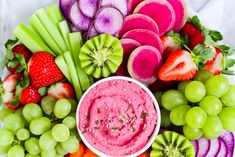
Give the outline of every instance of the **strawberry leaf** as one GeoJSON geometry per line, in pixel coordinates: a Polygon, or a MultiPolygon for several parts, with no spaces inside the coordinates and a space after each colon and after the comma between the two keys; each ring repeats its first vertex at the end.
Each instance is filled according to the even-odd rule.
{"type": "Polygon", "coordinates": [[[235,64],[235,59],[227,59],[226,64],[226,68],[233,67],[235,64]]]}
{"type": "Polygon", "coordinates": [[[12,102],[9,104],[12,106],[18,106],[19,104],[19,99],[17,98],[12,102]]]}
{"type": "Polygon", "coordinates": [[[49,88],[45,87],[41,87],[43,88],[39,88],[38,91],[41,96],[43,96],[47,93],[47,89],[49,88]]]}
{"type": "Polygon", "coordinates": [[[198,66],[199,68],[203,68],[207,62],[208,61],[212,60],[215,56],[216,55],[211,48],[207,48],[202,45],[198,45],[194,48],[192,56],[193,57],[195,62],[198,66]]]}
{"type": "Polygon", "coordinates": [[[11,49],[13,45],[15,45],[18,41],[18,39],[9,39],[5,44],[5,48],[7,49],[11,49]]]}
{"type": "Polygon", "coordinates": [[[9,65],[7,66],[13,68],[20,64],[21,63],[17,60],[11,60],[13,61],[9,61],[7,65],[9,65]]]}
{"type": "Polygon", "coordinates": [[[18,73],[22,72],[25,68],[22,66],[21,66],[18,68],[17,69],[15,72],[18,73]]]}
{"type": "Polygon", "coordinates": [[[225,45],[216,45],[216,47],[220,49],[224,55],[229,56],[233,55],[234,54],[234,50],[232,50],[229,46],[225,45]]]}
{"type": "Polygon", "coordinates": [[[23,74],[24,74],[24,79],[19,83],[22,88],[24,88],[28,87],[30,83],[30,79],[28,74],[26,70],[25,70],[23,74]]]}
{"type": "Polygon", "coordinates": [[[216,42],[219,41],[223,40],[223,37],[221,33],[217,31],[213,30],[210,30],[209,33],[210,37],[211,35],[212,40],[216,42]]]}
{"type": "Polygon", "coordinates": [[[222,73],[228,75],[235,75],[234,71],[232,70],[223,70],[222,73]]]}
{"type": "Polygon", "coordinates": [[[187,45],[188,41],[188,37],[187,36],[183,37],[180,37],[182,36],[178,33],[173,32],[175,31],[171,31],[166,35],[172,37],[175,43],[179,45],[185,45],[183,44],[187,45]]]}
{"type": "Polygon", "coordinates": [[[191,21],[193,24],[194,25],[200,30],[203,30],[204,28],[199,19],[197,16],[193,16],[191,20],[191,21]]]}

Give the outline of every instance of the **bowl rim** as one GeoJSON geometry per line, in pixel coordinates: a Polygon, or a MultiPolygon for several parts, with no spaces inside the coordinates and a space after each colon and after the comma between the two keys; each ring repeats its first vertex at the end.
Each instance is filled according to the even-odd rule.
{"type": "Polygon", "coordinates": [[[104,82],[114,80],[120,80],[129,81],[136,84],[146,91],[145,92],[149,94],[150,98],[151,97],[154,104],[155,109],[157,113],[157,122],[155,125],[154,131],[152,133],[147,143],[143,148],[136,152],[132,154],[123,156],[118,156],[120,157],[135,157],[143,153],[148,149],[149,149],[159,133],[160,129],[161,117],[160,108],[158,103],[154,95],[153,94],[145,85],[138,81],[129,77],[121,76],[110,76],[112,77],[105,78],[101,80],[98,81],[88,88],[79,101],[76,112],[76,126],[80,137],[85,145],[92,151],[99,156],[104,157],[117,157],[117,156],[112,156],[105,154],[102,152],[93,147],[86,139],[79,128],[79,113],[80,107],[83,101],[83,100],[90,91],[90,90],[94,88],[98,85],[104,82]]]}

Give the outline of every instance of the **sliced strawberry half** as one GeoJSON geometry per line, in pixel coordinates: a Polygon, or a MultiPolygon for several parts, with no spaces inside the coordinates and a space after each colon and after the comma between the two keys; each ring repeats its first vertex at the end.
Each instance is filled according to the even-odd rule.
{"type": "Polygon", "coordinates": [[[195,64],[191,55],[188,51],[184,50],[180,50],[173,52],[168,58],[164,65],[162,66],[158,72],[158,78],[164,81],[176,81],[189,80],[193,78],[196,74],[198,70],[197,65],[195,64]]]}
{"type": "Polygon", "coordinates": [[[57,99],[63,98],[67,98],[74,99],[75,97],[74,89],[73,88],[69,83],[65,82],[62,82],[55,84],[50,87],[47,93],[48,93],[48,95],[53,97],[57,99]]]}

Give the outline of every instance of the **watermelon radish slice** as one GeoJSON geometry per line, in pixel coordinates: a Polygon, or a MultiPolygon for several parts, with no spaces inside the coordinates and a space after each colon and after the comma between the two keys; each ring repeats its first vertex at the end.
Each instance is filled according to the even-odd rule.
{"type": "Polygon", "coordinates": [[[128,13],[133,13],[134,9],[138,6],[139,3],[143,2],[143,0],[129,0],[128,3],[128,13]]]}
{"type": "Polygon", "coordinates": [[[104,33],[113,35],[118,32],[123,24],[124,20],[124,18],[122,14],[119,10],[114,7],[102,7],[104,8],[100,9],[96,15],[94,23],[96,30],[100,33],[104,33]]]}
{"type": "Polygon", "coordinates": [[[174,10],[176,16],[176,20],[174,25],[172,29],[176,32],[180,31],[182,27],[183,27],[187,20],[187,8],[185,0],[166,0],[170,3],[174,10]]]}
{"type": "Polygon", "coordinates": [[[80,9],[84,15],[90,18],[93,18],[95,15],[98,9],[97,10],[99,3],[98,5],[98,0],[79,0],[79,5],[80,9]]]}
{"type": "Polygon", "coordinates": [[[139,43],[136,41],[132,39],[122,39],[120,40],[123,48],[124,53],[123,56],[123,60],[122,64],[121,64],[116,72],[116,75],[119,76],[129,76],[129,74],[127,68],[127,64],[129,57],[133,51],[135,49],[140,46],[141,46],[140,43],[139,43]]]}
{"type": "Polygon", "coordinates": [[[62,13],[66,20],[70,21],[70,10],[71,6],[78,0],[60,0],[59,3],[60,9],[62,13]]]}
{"type": "Polygon", "coordinates": [[[72,6],[70,10],[70,19],[74,26],[75,26],[79,29],[84,30],[88,30],[89,27],[91,23],[91,19],[84,15],[81,11],[79,7],[79,3],[77,0],[72,6]]]}
{"type": "Polygon", "coordinates": [[[163,48],[161,40],[158,35],[157,36],[154,32],[144,29],[135,29],[130,31],[129,31],[123,35],[123,38],[129,38],[137,41],[138,42],[142,45],[147,45],[152,46],[158,49],[161,53],[163,52],[163,48]]]}
{"type": "Polygon", "coordinates": [[[151,84],[156,81],[156,73],[157,71],[160,67],[162,63],[162,59],[161,52],[159,52],[159,50],[152,46],[150,46],[144,45],[146,46],[141,46],[135,49],[131,54],[128,61],[128,71],[131,77],[145,84],[151,84]]]}
{"type": "Polygon", "coordinates": [[[226,146],[226,145],[225,141],[221,140],[220,141],[220,149],[216,157],[227,157],[228,151],[227,153],[228,150],[226,146]]]}
{"type": "Polygon", "coordinates": [[[158,26],[154,20],[148,16],[140,14],[133,14],[131,15],[130,15],[126,17],[125,18],[124,24],[123,25],[121,29],[118,34],[119,37],[121,37],[127,32],[134,29],[146,29],[151,31],[157,34],[159,34],[159,30],[158,26]]]}
{"type": "Polygon", "coordinates": [[[97,30],[96,30],[94,25],[92,23],[87,33],[87,39],[89,39],[93,37],[98,35],[99,34],[97,30]]]}
{"type": "Polygon", "coordinates": [[[142,2],[135,8],[134,13],[138,13],[146,15],[154,19],[154,21],[158,24],[159,30],[159,34],[162,35],[163,35],[172,29],[175,23],[175,19],[176,19],[174,10],[172,6],[167,1],[163,0],[147,0],[142,2]]]}
{"type": "Polygon", "coordinates": [[[207,154],[210,148],[211,143],[210,140],[208,140],[204,138],[200,138],[198,141],[198,145],[199,147],[198,148],[198,152],[197,156],[200,157],[205,157],[207,154]]]}
{"type": "Polygon", "coordinates": [[[126,16],[128,11],[127,5],[127,1],[125,0],[101,0],[100,4],[100,8],[103,7],[107,7],[109,6],[117,8],[123,15],[124,16],[126,16]]]}

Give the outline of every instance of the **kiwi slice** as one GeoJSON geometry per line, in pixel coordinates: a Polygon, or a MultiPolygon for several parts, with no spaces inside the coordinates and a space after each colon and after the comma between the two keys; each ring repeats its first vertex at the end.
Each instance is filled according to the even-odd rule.
{"type": "Polygon", "coordinates": [[[152,149],[153,149],[151,152],[150,157],[193,157],[195,156],[195,152],[193,144],[185,137],[184,136],[172,131],[166,131],[162,134],[158,135],[156,139],[152,145],[152,149]]]}
{"type": "Polygon", "coordinates": [[[81,67],[84,69],[87,74],[92,75],[96,78],[107,77],[112,73],[115,73],[120,65],[122,61],[123,57],[123,49],[121,44],[118,38],[116,38],[108,34],[102,34],[100,35],[95,37],[87,41],[82,47],[80,51],[79,58],[81,63],[81,67]]]}

